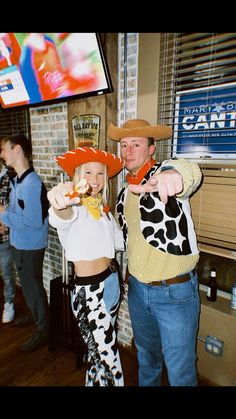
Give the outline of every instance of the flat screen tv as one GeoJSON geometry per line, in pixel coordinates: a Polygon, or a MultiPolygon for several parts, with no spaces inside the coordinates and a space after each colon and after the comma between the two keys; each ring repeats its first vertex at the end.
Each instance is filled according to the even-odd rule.
{"type": "Polygon", "coordinates": [[[25,105],[39,105],[45,102],[51,102],[68,99],[105,94],[113,91],[111,79],[98,34],[94,33],[0,33],[0,102],[3,108],[14,107],[25,105]]]}

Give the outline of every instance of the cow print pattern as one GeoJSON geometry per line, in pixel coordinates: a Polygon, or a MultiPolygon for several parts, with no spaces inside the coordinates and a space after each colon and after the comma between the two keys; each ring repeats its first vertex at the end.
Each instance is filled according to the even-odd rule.
{"type": "Polygon", "coordinates": [[[127,231],[127,227],[124,216],[124,208],[125,192],[126,192],[125,188],[123,188],[117,198],[117,207],[118,221],[121,227],[122,228],[124,241],[125,249],[126,251],[126,246],[128,235],[127,231]]]}
{"type": "MultiPolygon", "coordinates": [[[[140,225],[142,233],[146,241],[152,246],[163,252],[175,255],[187,255],[196,251],[197,247],[193,223],[189,213],[188,207],[186,204],[188,200],[181,202],[174,197],[169,197],[167,205],[161,203],[158,192],[155,193],[146,193],[141,195],[140,202],[141,221],[140,225]]],[[[124,204],[127,192],[127,189],[123,188],[117,199],[117,207],[118,221],[123,231],[125,244],[127,243],[128,237],[128,231],[126,221],[124,215],[124,204]]],[[[142,184],[146,183],[150,176],[154,174],[160,165],[156,163],[143,179],[142,184]]]]}
{"type": "Polygon", "coordinates": [[[85,386],[123,386],[124,382],[119,353],[117,345],[116,332],[116,320],[120,301],[118,300],[116,305],[111,308],[108,313],[103,297],[106,281],[103,281],[98,284],[84,286],[76,285],[72,294],[72,308],[82,335],[87,347],[86,361],[87,366],[85,386]]]}

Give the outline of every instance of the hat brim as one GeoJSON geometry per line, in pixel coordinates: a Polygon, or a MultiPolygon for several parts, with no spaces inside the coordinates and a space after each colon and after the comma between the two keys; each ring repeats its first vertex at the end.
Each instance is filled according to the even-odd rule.
{"type": "Polygon", "coordinates": [[[148,126],[139,127],[125,128],[119,128],[115,126],[111,123],[108,128],[107,136],[111,139],[115,141],[119,141],[123,138],[130,137],[149,137],[154,139],[155,140],[162,140],[170,138],[172,134],[172,128],[168,126],[164,125],[148,126]]]}
{"type": "Polygon", "coordinates": [[[122,159],[114,155],[115,154],[108,153],[102,150],[91,148],[93,147],[78,147],[77,149],[71,150],[60,156],[55,157],[55,159],[65,172],[71,177],[73,177],[74,173],[76,167],[80,166],[82,164],[90,162],[99,162],[106,165],[108,169],[108,177],[111,178],[116,175],[122,170],[123,166],[122,159]]]}

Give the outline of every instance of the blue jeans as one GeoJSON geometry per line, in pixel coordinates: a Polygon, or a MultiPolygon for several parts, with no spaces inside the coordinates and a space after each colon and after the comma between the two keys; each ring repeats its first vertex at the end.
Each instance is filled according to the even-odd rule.
{"type": "Polygon", "coordinates": [[[4,284],[4,289],[3,287],[4,294],[4,298],[6,304],[6,302],[10,303],[13,303],[15,295],[16,289],[16,278],[14,264],[12,256],[12,253],[9,240],[4,242],[0,244],[0,262],[1,274],[4,284]]]}
{"type": "Polygon", "coordinates": [[[24,298],[27,305],[32,315],[38,329],[39,331],[48,332],[49,323],[48,302],[47,296],[43,281],[43,264],[45,249],[31,250],[19,250],[12,246],[12,250],[13,258],[18,274],[24,298]]]}
{"type": "Polygon", "coordinates": [[[139,386],[160,386],[162,379],[162,368],[164,359],[167,370],[169,382],[170,386],[197,386],[196,353],[196,339],[198,327],[200,308],[200,304],[197,274],[190,273],[191,280],[183,283],[168,285],[163,280],[163,285],[159,286],[154,286],[142,283],[131,275],[129,276],[128,299],[128,304],[133,331],[139,366],[139,386]]]}

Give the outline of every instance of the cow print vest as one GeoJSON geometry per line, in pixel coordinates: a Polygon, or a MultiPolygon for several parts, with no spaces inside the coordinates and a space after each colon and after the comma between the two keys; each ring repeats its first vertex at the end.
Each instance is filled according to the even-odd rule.
{"type": "MultiPolygon", "coordinates": [[[[150,193],[140,194],[139,207],[141,219],[140,224],[141,231],[147,243],[159,250],[174,255],[189,255],[198,253],[197,241],[191,214],[189,199],[182,200],[175,197],[169,197],[167,204],[163,204],[160,200],[158,192],[150,193]]],[[[118,216],[118,221],[123,231],[124,240],[126,245],[128,240],[128,229],[124,214],[124,207],[128,189],[124,187],[119,194],[117,200],[116,208],[118,216]]],[[[141,183],[145,184],[150,177],[156,172],[161,165],[157,162],[146,175],[141,183]]]]}

